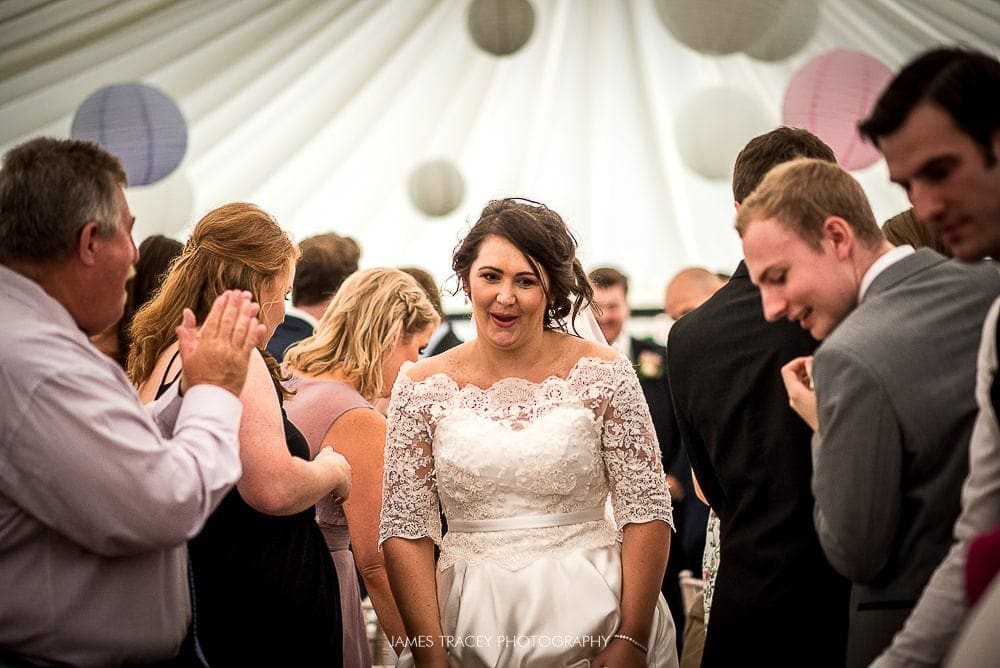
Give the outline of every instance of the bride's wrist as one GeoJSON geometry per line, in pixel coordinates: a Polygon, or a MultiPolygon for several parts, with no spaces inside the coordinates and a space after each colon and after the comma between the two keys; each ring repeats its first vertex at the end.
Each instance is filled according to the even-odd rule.
{"type": "Polygon", "coordinates": [[[621,641],[628,644],[645,655],[648,654],[649,649],[647,645],[636,638],[627,634],[619,633],[612,634],[612,639],[621,641]]]}

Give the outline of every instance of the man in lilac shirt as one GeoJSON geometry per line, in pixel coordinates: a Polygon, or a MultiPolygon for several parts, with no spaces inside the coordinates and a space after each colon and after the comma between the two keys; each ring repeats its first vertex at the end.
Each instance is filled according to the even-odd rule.
{"type": "Polygon", "coordinates": [[[184,371],[181,390],[173,389],[146,410],[121,369],[92,345],[87,337],[104,330],[123,314],[126,281],[138,256],[131,234],[134,221],[124,196],[126,176],[119,160],[88,142],[39,138],[8,151],[0,174],[0,358],[0,661],[86,665],[111,665],[166,660],[177,655],[191,622],[185,545],[240,476],[237,433],[242,408],[238,397],[245,379],[249,353],[262,334],[255,316],[259,308],[246,293],[228,292],[219,298],[200,329],[189,311],[178,328],[184,371]]]}

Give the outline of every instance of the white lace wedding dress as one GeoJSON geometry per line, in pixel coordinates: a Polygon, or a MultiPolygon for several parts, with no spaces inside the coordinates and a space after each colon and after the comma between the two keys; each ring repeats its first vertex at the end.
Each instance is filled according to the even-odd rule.
{"type": "MultiPolygon", "coordinates": [[[[656,439],[642,392],[629,361],[622,356],[613,361],[582,357],[564,379],[552,376],[539,384],[516,378],[501,380],[488,389],[460,385],[443,373],[414,383],[403,368],[395,384],[390,405],[380,537],[431,538],[440,546],[437,583],[442,625],[453,666],[587,666],[618,627],[622,577],[619,528],[628,523],[661,520],[672,525],[671,506],[656,439]],[[447,518],[448,532],[441,537],[440,510],[447,518]]],[[[649,645],[648,666],[676,666],[675,629],[662,595],[658,601],[649,645]]],[[[409,651],[403,652],[399,666],[413,665],[409,651]]]]}

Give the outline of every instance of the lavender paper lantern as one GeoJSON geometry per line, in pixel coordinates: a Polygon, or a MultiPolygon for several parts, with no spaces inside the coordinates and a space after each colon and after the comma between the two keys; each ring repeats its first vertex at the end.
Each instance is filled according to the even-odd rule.
{"type": "Polygon", "coordinates": [[[160,90],[141,83],[126,83],[101,88],[86,98],[74,115],[70,133],[72,138],[93,141],[120,158],[124,165],[130,185],[148,185],[165,178],[178,166],[185,154],[187,146],[187,125],[181,111],[172,99],[160,90]]]}
{"type": "Polygon", "coordinates": [[[847,170],[863,169],[877,162],[881,156],[875,147],[861,138],[857,130],[857,123],[868,115],[881,92],[892,77],[892,72],[887,66],[871,55],[853,50],[837,49],[812,59],[794,74],[786,90],[783,105],[782,122],[786,125],[808,129],[828,144],[834,151],[840,165],[847,170]]]}
{"type": "Polygon", "coordinates": [[[422,164],[415,168],[411,174],[408,185],[409,195],[415,207],[427,215],[438,217],[447,215],[456,209],[462,202],[465,190],[464,181],[461,174],[454,164],[446,160],[433,160],[422,164]]]}

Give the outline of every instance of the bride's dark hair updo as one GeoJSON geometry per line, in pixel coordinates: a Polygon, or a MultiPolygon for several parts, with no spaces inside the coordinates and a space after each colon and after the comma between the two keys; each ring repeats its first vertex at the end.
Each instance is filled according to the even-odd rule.
{"type": "Polygon", "coordinates": [[[593,289],[583,268],[576,256],[577,242],[560,215],[543,204],[523,198],[507,198],[489,202],[483,210],[479,218],[453,252],[452,268],[459,280],[461,289],[468,295],[470,270],[484,240],[493,235],[506,239],[524,254],[538,279],[542,278],[540,270],[544,270],[548,285],[543,284],[548,305],[543,325],[545,329],[567,331],[567,319],[571,320],[584,304],[592,304],[593,289]]]}

